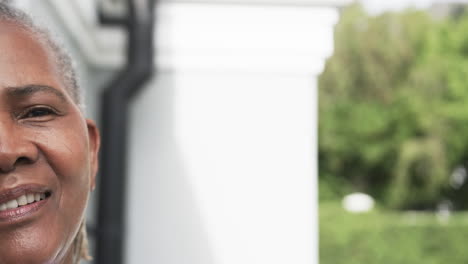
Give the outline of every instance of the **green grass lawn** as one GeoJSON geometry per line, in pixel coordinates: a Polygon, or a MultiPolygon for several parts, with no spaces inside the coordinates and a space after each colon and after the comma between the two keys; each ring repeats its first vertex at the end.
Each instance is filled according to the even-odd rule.
{"type": "Polygon", "coordinates": [[[468,264],[468,213],[454,213],[445,221],[441,221],[436,215],[429,213],[391,212],[377,209],[369,213],[363,214],[352,214],[343,210],[338,202],[321,202],[319,211],[320,229],[320,264],[462,264],[468,264]]]}

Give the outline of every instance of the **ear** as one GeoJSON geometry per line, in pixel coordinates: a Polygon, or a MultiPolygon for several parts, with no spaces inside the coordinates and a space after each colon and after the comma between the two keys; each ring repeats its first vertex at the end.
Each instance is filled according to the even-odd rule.
{"type": "Polygon", "coordinates": [[[90,189],[92,192],[95,188],[96,184],[96,176],[99,164],[99,158],[100,140],[100,134],[95,122],[89,119],[86,119],[87,129],[88,131],[89,145],[90,173],[90,189]]]}

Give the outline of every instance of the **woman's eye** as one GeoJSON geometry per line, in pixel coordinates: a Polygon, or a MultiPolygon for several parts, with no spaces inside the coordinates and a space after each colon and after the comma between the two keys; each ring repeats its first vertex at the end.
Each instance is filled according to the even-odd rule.
{"type": "Polygon", "coordinates": [[[36,118],[48,116],[57,114],[52,109],[44,107],[37,107],[39,108],[34,108],[27,111],[22,117],[23,118],[36,118]]]}

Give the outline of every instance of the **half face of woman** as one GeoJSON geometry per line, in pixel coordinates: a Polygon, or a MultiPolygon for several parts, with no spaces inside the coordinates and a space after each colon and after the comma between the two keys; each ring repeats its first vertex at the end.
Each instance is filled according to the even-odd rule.
{"type": "Polygon", "coordinates": [[[97,153],[99,146],[99,135],[93,122],[84,119],[81,112],[68,93],[58,72],[50,50],[28,31],[9,22],[0,21],[0,263],[71,263],[71,245],[80,226],[90,190],[94,188],[95,176],[97,168],[97,153]]]}

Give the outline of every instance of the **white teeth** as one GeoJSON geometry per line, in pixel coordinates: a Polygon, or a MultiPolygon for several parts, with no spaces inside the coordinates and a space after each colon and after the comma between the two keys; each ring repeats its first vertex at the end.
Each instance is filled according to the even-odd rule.
{"type": "Polygon", "coordinates": [[[18,207],[18,203],[17,200],[13,200],[9,201],[6,203],[7,209],[13,209],[18,207]]]}
{"type": "Polygon", "coordinates": [[[12,209],[32,203],[40,201],[46,199],[46,197],[45,193],[34,193],[36,194],[28,193],[30,194],[25,194],[17,198],[4,203],[0,204],[0,211],[4,211],[8,209],[12,209]]]}
{"type": "Polygon", "coordinates": [[[35,201],[34,194],[27,194],[27,203],[31,203],[35,201]]]}
{"type": "Polygon", "coordinates": [[[27,199],[26,195],[24,195],[20,196],[18,199],[17,197],[17,202],[19,206],[22,206],[27,204],[27,199]]]}

